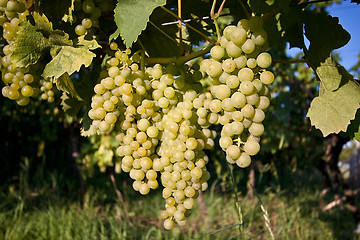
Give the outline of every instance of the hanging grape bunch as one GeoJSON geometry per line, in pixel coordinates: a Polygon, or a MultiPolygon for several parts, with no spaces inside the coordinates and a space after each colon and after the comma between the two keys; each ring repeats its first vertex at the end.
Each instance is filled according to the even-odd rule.
{"type": "Polygon", "coordinates": [[[211,58],[202,61],[201,68],[208,76],[211,87],[211,92],[214,97],[209,106],[210,112],[222,114],[218,122],[222,125],[221,136],[219,142],[220,146],[226,153],[226,158],[229,163],[238,165],[243,168],[249,166],[251,162],[251,157],[257,154],[260,149],[260,137],[264,131],[264,127],[262,123],[265,117],[264,111],[270,104],[268,89],[266,85],[273,82],[274,76],[271,72],[266,70],[271,64],[272,59],[269,53],[265,52],[266,48],[267,35],[263,28],[263,19],[257,15],[248,19],[243,19],[238,22],[237,26],[232,25],[225,27],[223,34],[219,40],[220,45],[213,46],[210,52],[211,58]]]}
{"type": "Polygon", "coordinates": [[[194,205],[199,192],[208,189],[207,181],[210,176],[206,169],[206,165],[209,160],[203,151],[205,149],[211,149],[214,145],[215,132],[199,125],[195,106],[202,106],[202,99],[206,99],[205,94],[201,94],[190,88],[190,82],[199,75],[199,71],[190,71],[185,65],[183,75],[173,75],[174,70],[172,66],[165,68],[158,64],[140,71],[138,64],[129,57],[130,50],[120,51],[115,43],[111,43],[110,48],[115,51],[114,56],[107,61],[105,69],[101,74],[99,83],[94,87],[95,94],[92,98],[91,108],[88,113],[92,121],[92,128],[100,134],[109,131],[117,132],[116,138],[119,143],[116,153],[121,157],[120,170],[128,172],[133,181],[133,189],[144,195],[148,194],[151,189],[157,189],[159,185],[158,174],[164,188],[163,196],[166,201],[165,209],[160,216],[165,219],[164,224],[165,229],[172,229],[175,224],[184,225],[194,205]]]}

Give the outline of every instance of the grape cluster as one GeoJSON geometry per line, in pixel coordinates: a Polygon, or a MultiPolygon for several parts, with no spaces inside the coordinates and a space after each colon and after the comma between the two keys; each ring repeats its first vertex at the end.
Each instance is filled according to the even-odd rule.
{"type": "Polygon", "coordinates": [[[92,127],[97,133],[116,132],[116,138],[119,144],[116,153],[122,160],[117,165],[133,179],[133,188],[144,195],[149,193],[151,189],[158,189],[160,182],[163,187],[162,195],[166,202],[165,208],[161,213],[165,229],[172,229],[175,224],[184,225],[194,205],[199,192],[207,189],[210,175],[206,168],[209,159],[204,150],[213,148],[216,131],[209,128],[214,125],[222,125],[221,135],[219,141],[220,146],[226,153],[227,162],[246,168],[251,162],[251,157],[260,151],[260,137],[264,131],[263,121],[265,117],[264,111],[270,104],[267,85],[274,81],[274,75],[265,69],[271,65],[271,55],[264,51],[267,37],[260,17],[253,17],[248,20],[240,20],[237,26],[229,26],[225,28],[219,44],[213,47],[210,52],[211,58],[203,60],[200,65],[186,66],[178,68],[174,65],[164,67],[159,64],[140,70],[136,58],[136,54],[130,57],[130,50],[120,51],[116,43],[110,44],[110,49],[114,50],[114,56],[107,60],[105,69],[101,74],[99,83],[94,87],[95,94],[92,98],[91,108],[87,115],[93,120],[92,127]],[[199,80],[203,78],[202,71],[210,84],[208,91],[200,85],[199,80]]]}
{"type": "MultiPolygon", "coordinates": [[[[125,172],[129,172],[130,177],[134,180],[133,185],[134,189],[144,195],[152,189],[158,189],[160,179],[163,188],[163,196],[166,200],[165,210],[160,215],[165,219],[164,226],[168,229],[173,228],[175,223],[183,226],[194,205],[199,190],[203,191],[208,187],[207,182],[210,176],[205,166],[209,160],[203,150],[213,148],[216,132],[207,128],[211,125],[200,125],[198,120],[197,111],[211,94],[201,93],[189,88],[193,86],[187,81],[201,80],[201,74],[196,66],[192,69],[184,68],[179,70],[171,64],[165,68],[158,64],[141,71],[137,63],[133,61],[134,56],[129,58],[130,50],[120,51],[114,42],[109,47],[115,51],[114,56],[107,60],[106,68],[101,74],[99,83],[95,85],[94,90],[95,94],[92,98],[91,108],[88,113],[89,117],[93,120],[92,128],[99,133],[103,133],[114,130],[117,134],[116,138],[119,143],[116,153],[121,157],[121,169],[125,172]]],[[[201,89],[198,84],[195,84],[195,89],[201,89]]]]}
{"type": "Polygon", "coordinates": [[[77,0],[74,2],[74,6],[76,14],[75,21],[74,21],[76,25],[75,29],[75,33],[80,36],[83,35],[92,36],[95,32],[99,25],[99,18],[101,17],[102,13],[108,11],[111,7],[112,2],[107,0],[77,0]]]}
{"type": "Polygon", "coordinates": [[[270,102],[268,89],[266,85],[272,83],[274,79],[272,72],[265,70],[271,65],[272,59],[269,53],[264,51],[267,47],[267,35],[263,28],[263,23],[262,18],[258,16],[254,16],[249,19],[240,20],[237,25],[231,25],[226,27],[223,32],[223,36],[219,40],[220,44],[213,47],[210,51],[211,58],[203,60],[201,64],[201,70],[205,72],[208,77],[211,87],[210,87],[213,98],[208,105],[208,108],[201,111],[202,116],[214,114],[219,114],[218,123],[222,125],[221,136],[219,140],[220,147],[226,152],[226,158],[229,163],[236,164],[240,167],[247,167],[251,162],[251,157],[257,154],[260,149],[260,137],[264,131],[264,127],[262,123],[265,117],[264,110],[268,107],[270,102]]]}
{"type": "Polygon", "coordinates": [[[7,44],[3,48],[3,54],[1,58],[2,74],[2,79],[6,86],[2,87],[2,95],[12,100],[15,100],[19,105],[24,106],[28,104],[30,97],[38,97],[42,91],[41,98],[50,102],[54,102],[54,93],[52,90],[52,82],[48,79],[40,79],[40,76],[33,70],[39,68],[40,63],[36,66],[26,67],[16,67],[12,62],[11,55],[15,48],[14,44],[17,34],[21,27],[20,24],[26,20],[26,16],[29,14],[25,7],[25,3],[22,1],[8,0],[0,0],[0,24],[3,29],[3,37],[7,44]]]}

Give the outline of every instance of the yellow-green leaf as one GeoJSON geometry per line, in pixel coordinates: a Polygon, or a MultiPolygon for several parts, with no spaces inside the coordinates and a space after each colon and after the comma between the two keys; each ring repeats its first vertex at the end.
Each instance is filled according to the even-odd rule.
{"type": "Polygon", "coordinates": [[[77,48],[69,46],[63,46],[58,54],[46,65],[43,73],[43,77],[53,77],[58,78],[65,73],[70,75],[75,72],[80,70],[80,69],[83,64],[86,68],[91,64],[93,59],[96,55],[87,49],[85,48],[77,48]]]}

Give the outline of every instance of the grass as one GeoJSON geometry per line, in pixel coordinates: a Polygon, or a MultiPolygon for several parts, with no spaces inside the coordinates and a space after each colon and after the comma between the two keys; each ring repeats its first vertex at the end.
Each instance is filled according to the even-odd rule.
{"type": "MultiPolygon", "coordinates": [[[[89,239],[110,239],[163,240],[177,239],[190,240],[197,239],[201,240],[240,239],[239,227],[226,228],[239,223],[234,197],[230,189],[221,192],[219,185],[214,183],[203,195],[203,212],[197,204],[186,226],[169,231],[164,230],[158,213],[163,208],[164,202],[161,196],[161,191],[156,191],[144,197],[134,191],[129,187],[120,189],[129,205],[129,213],[126,219],[123,210],[117,202],[109,181],[104,177],[102,184],[91,184],[83,198],[79,199],[76,194],[62,192],[52,184],[48,184],[48,189],[42,189],[41,194],[31,194],[27,190],[28,196],[21,196],[20,190],[4,191],[0,197],[0,239],[8,240],[43,239],[49,240],[56,239],[66,240],[89,239]]],[[[263,206],[267,210],[271,228],[275,239],[293,240],[314,239],[318,240],[347,239],[360,239],[353,236],[352,231],[355,224],[351,215],[343,209],[336,207],[326,212],[321,211],[321,207],[330,201],[331,196],[322,196],[315,180],[303,175],[294,173],[291,179],[286,176],[286,182],[290,187],[283,183],[286,188],[275,190],[269,187],[260,189],[259,193],[263,206]]],[[[271,239],[259,202],[256,198],[251,199],[240,194],[239,199],[244,221],[242,239],[271,239]]]]}

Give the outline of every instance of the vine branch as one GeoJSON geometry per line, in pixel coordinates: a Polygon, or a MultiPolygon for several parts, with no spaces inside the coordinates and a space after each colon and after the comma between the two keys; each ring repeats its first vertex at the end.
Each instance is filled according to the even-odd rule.
{"type": "Polygon", "coordinates": [[[165,7],[164,6],[160,6],[160,8],[174,17],[182,23],[187,27],[194,31],[203,37],[208,41],[211,43],[213,43],[215,42],[206,35],[200,31],[188,24],[182,19],[175,14],[171,11],[165,7]]]}
{"type": "Polygon", "coordinates": [[[290,4],[290,6],[306,6],[312,4],[324,2],[330,2],[334,0],[315,0],[313,1],[305,2],[301,1],[297,3],[290,4]]]}
{"type": "Polygon", "coordinates": [[[272,60],[273,63],[290,64],[297,63],[306,63],[306,61],[302,59],[294,59],[292,60],[272,60]]]}
{"type": "Polygon", "coordinates": [[[157,63],[164,64],[176,63],[177,65],[181,65],[192,59],[199,57],[209,52],[213,44],[210,44],[209,46],[203,49],[187,55],[179,57],[165,58],[146,58],[145,61],[148,64],[153,64],[157,63]]]}

